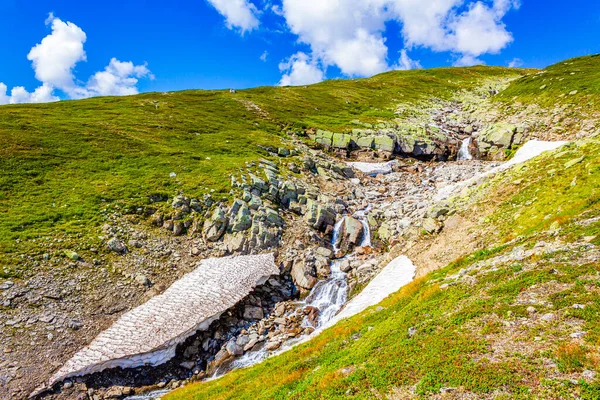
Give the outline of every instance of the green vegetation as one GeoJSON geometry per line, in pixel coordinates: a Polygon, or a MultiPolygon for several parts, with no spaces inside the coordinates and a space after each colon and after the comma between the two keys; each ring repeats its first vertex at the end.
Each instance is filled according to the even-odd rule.
{"type": "Polygon", "coordinates": [[[495,99],[508,103],[521,102],[527,104],[535,103],[545,107],[551,107],[564,104],[584,106],[589,111],[600,111],[600,100],[597,95],[600,91],[600,54],[591,56],[583,57],[567,60],[551,66],[541,71],[524,76],[512,82],[507,89],[501,92],[495,99]]]}
{"type": "Polygon", "coordinates": [[[59,247],[83,250],[98,246],[99,227],[106,221],[105,210],[124,212],[148,206],[151,196],[167,198],[182,192],[191,197],[199,197],[212,191],[216,200],[229,196],[230,176],[247,162],[268,155],[256,145],[280,146],[283,132],[308,128],[341,130],[351,127],[351,120],[369,122],[393,118],[396,105],[426,100],[434,97],[447,99],[459,89],[476,87],[482,79],[513,76],[519,72],[502,68],[475,67],[466,69],[442,69],[422,71],[391,72],[368,79],[330,81],[307,87],[266,87],[241,91],[233,94],[228,91],[187,91],[175,93],[152,93],[122,98],[100,98],[40,105],[14,105],[0,107],[0,216],[0,275],[7,277],[23,274],[22,256],[41,256],[55,239],[60,240],[59,247]]]}
{"type": "Polygon", "coordinates": [[[600,380],[572,382],[572,373],[599,369],[600,358],[600,261],[587,253],[586,243],[599,244],[600,222],[599,182],[600,140],[592,138],[576,143],[501,174],[480,190],[480,202],[494,198],[491,213],[480,229],[493,233],[489,239],[490,247],[468,256],[405,287],[381,303],[383,309],[374,307],[329,329],[313,340],[249,369],[235,371],[215,381],[189,385],[170,394],[165,399],[295,399],[374,398],[384,395],[406,398],[434,395],[446,387],[478,397],[511,398],[571,398],[596,399],[600,390],[600,380]],[[585,332],[582,339],[571,337],[573,332],[585,332]],[[408,328],[416,328],[416,334],[409,336],[408,328]],[[532,312],[528,304],[536,304],[532,312]],[[584,161],[569,162],[582,157],[584,161]]]}

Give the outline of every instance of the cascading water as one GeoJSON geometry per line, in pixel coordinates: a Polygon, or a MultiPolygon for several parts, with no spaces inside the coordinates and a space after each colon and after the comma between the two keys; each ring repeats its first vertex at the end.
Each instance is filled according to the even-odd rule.
{"type": "MultiPolygon", "coordinates": [[[[334,260],[330,266],[330,277],[317,283],[306,298],[297,304],[304,307],[311,306],[320,310],[316,328],[324,327],[327,323],[335,317],[347,301],[347,283],[346,274],[340,268],[342,261],[353,256],[349,255],[343,259],[334,260]]],[[[215,379],[233,370],[248,367],[266,359],[270,354],[263,345],[262,349],[247,352],[242,356],[217,369],[209,380],[215,379]]],[[[369,225],[366,220],[366,216],[371,208],[370,204],[366,209],[358,211],[353,216],[363,223],[364,231],[361,246],[370,246],[371,242],[369,225]]],[[[163,391],[150,393],[144,396],[129,397],[128,400],[154,400],[165,394],[163,391]]],[[[342,217],[335,225],[332,237],[332,245],[337,252],[336,243],[339,237],[343,219],[342,217]]],[[[291,347],[303,338],[289,340],[277,351],[279,352],[291,347]]]]}
{"type": "Polygon", "coordinates": [[[458,152],[457,159],[458,161],[465,160],[469,160],[473,159],[473,158],[470,152],[470,147],[472,139],[470,136],[462,141],[461,145],[458,152]]]}

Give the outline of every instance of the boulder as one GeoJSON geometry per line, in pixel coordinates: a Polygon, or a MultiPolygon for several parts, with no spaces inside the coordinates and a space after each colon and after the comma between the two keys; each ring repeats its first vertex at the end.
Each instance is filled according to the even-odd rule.
{"type": "Polygon", "coordinates": [[[422,224],[423,229],[428,233],[431,234],[437,233],[441,230],[443,226],[437,219],[431,218],[425,218],[422,224]]]}
{"type": "Polygon", "coordinates": [[[226,217],[225,213],[221,208],[217,207],[214,211],[210,219],[209,219],[204,222],[204,228],[203,228],[206,239],[213,242],[218,241],[222,237],[226,230],[228,221],[226,217]]]}
{"type": "Polygon", "coordinates": [[[74,251],[70,250],[64,250],[64,252],[65,256],[74,261],[77,261],[81,259],[80,255],[74,251]]]}
{"type": "Polygon", "coordinates": [[[365,148],[369,149],[374,148],[374,136],[372,135],[367,135],[365,136],[360,136],[355,138],[354,141],[356,145],[360,148],[365,148]]]}
{"type": "Polygon", "coordinates": [[[480,134],[477,141],[479,152],[484,153],[488,152],[493,146],[500,148],[510,148],[513,142],[513,138],[517,130],[517,126],[507,123],[497,123],[489,126],[480,134]]]}
{"type": "Polygon", "coordinates": [[[107,242],[107,246],[110,250],[119,254],[124,254],[128,252],[127,248],[124,243],[117,239],[117,238],[113,237],[107,242]]]}
{"type": "Polygon", "coordinates": [[[239,232],[244,231],[250,228],[252,224],[252,218],[250,210],[247,204],[242,200],[236,200],[232,206],[232,211],[231,220],[230,224],[231,232],[239,232]]]}
{"type": "Polygon", "coordinates": [[[392,153],[393,153],[395,149],[396,143],[395,139],[390,137],[386,135],[382,136],[375,136],[373,142],[373,147],[376,149],[387,152],[392,153]]]}
{"type": "Polygon", "coordinates": [[[347,254],[353,248],[361,243],[364,232],[364,228],[361,222],[355,218],[350,216],[345,216],[342,221],[339,232],[334,244],[338,248],[343,255],[347,254]]]}
{"type": "Polygon", "coordinates": [[[332,136],[332,145],[330,145],[334,148],[343,149],[347,149],[350,147],[351,141],[351,136],[349,135],[344,134],[340,133],[334,133],[332,136]]]}
{"type": "Polygon", "coordinates": [[[224,243],[227,248],[229,252],[235,252],[242,251],[246,242],[246,235],[242,232],[237,232],[225,235],[224,243]]]}
{"type": "Polygon", "coordinates": [[[304,259],[295,260],[291,271],[291,275],[296,285],[308,290],[312,289],[317,282],[315,275],[315,267],[313,263],[308,261],[304,259]]]}
{"type": "Polygon", "coordinates": [[[244,309],[243,318],[247,320],[260,320],[264,318],[264,313],[262,308],[257,306],[247,305],[246,305],[244,309]]]}

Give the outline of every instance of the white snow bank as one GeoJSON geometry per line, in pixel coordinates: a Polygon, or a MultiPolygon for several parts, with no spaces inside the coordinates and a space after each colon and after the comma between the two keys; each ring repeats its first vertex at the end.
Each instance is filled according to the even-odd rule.
{"type": "Polygon", "coordinates": [[[269,355],[271,357],[285,352],[299,344],[306,342],[318,335],[326,329],[334,325],[338,322],[344,319],[349,318],[380,302],[391,294],[399,290],[413,280],[416,272],[416,267],[407,256],[400,256],[393,260],[385,267],[378,274],[359,294],[348,302],[337,315],[317,329],[311,334],[303,337],[299,340],[286,344],[279,350],[269,355]]]}
{"type": "Polygon", "coordinates": [[[409,283],[414,279],[416,268],[409,258],[405,256],[400,256],[392,261],[355,297],[348,302],[342,310],[323,327],[324,329],[333,325],[341,320],[351,317],[380,302],[390,295],[409,283]]]}
{"type": "Polygon", "coordinates": [[[480,179],[503,171],[515,165],[523,163],[542,154],[544,152],[554,150],[568,143],[567,141],[554,141],[554,142],[535,140],[531,140],[526,143],[517,151],[512,159],[502,164],[483,173],[477,175],[469,179],[453,185],[449,185],[444,187],[439,190],[434,199],[436,201],[441,201],[449,198],[457,193],[464,188],[474,185],[480,179]]]}
{"type": "Polygon", "coordinates": [[[388,174],[392,172],[392,167],[397,163],[396,159],[388,162],[382,163],[353,162],[348,162],[347,165],[360,171],[366,174],[371,176],[375,176],[379,174],[388,174]]]}

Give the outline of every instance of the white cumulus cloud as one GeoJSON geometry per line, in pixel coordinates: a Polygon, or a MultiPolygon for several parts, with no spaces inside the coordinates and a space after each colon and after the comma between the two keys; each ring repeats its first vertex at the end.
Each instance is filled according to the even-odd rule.
{"type": "Polygon", "coordinates": [[[32,63],[36,78],[45,84],[63,91],[68,94],[72,92],[76,86],[74,82],[73,69],[78,62],[86,60],[86,54],[84,50],[84,44],[86,40],[86,35],[81,28],[70,22],[64,22],[51,13],[46,23],[51,25],[52,32],[47,36],[38,44],[32,48],[27,57],[32,63]]]}
{"type": "Polygon", "coordinates": [[[247,0],[206,0],[226,19],[226,24],[229,29],[239,29],[242,34],[248,31],[258,28],[259,24],[259,21],[257,17],[258,9],[251,3],[247,0]]]}
{"type": "Polygon", "coordinates": [[[14,86],[9,95],[7,86],[0,82],[0,104],[17,103],[38,103],[58,101],[59,97],[54,92],[61,91],[67,98],[76,99],[102,95],[129,95],[138,93],[137,85],[140,78],[154,78],[146,65],[135,65],[131,62],[122,62],[114,58],[110,60],[109,65],[102,71],[96,72],[88,81],[86,85],[79,84],[73,72],[77,63],[87,60],[84,45],[87,38],[85,32],[72,22],[65,22],[56,17],[51,13],[46,21],[51,28],[51,33],[45,37],[28,52],[27,58],[31,61],[36,77],[42,84],[32,92],[28,92],[23,86],[14,86]]]}
{"type": "Polygon", "coordinates": [[[423,47],[438,52],[451,52],[459,65],[482,62],[478,57],[484,54],[497,53],[514,40],[502,20],[508,11],[519,8],[518,0],[475,1],[469,0],[282,0],[281,12],[290,31],[295,34],[300,42],[309,46],[311,53],[307,56],[327,69],[330,65],[338,67],[343,74],[350,76],[368,76],[391,69],[404,69],[419,68],[419,63],[410,59],[405,51],[401,52],[398,64],[390,65],[386,40],[386,24],[392,22],[399,23],[405,48],[423,47]]]}
{"type": "Polygon", "coordinates": [[[474,56],[467,54],[466,54],[454,61],[453,66],[458,67],[466,67],[478,65],[485,65],[484,61],[474,56]]]}
{"type": "Polygon", "coordinates": [[[298,52],[280,64],[279,67],[280,71],[284,73],[279,84],[282,86],[296,86],[312,84],[322,81],[324,78],[324,73],[314,61],[306,54],[302,52],[298,52]]]}
{"type": "Polygon", "coordinates": [[[420,61],[411,59],[408,55],[406,49],[400,50],[400,57],[398,63],[392,69],[399,70],[404,70],[421,69],[422,67],[420,61]]]}
{"type": "Polygon", "coordinates": [[[135,65],[131,62],[122,62],[114,58],[112,58],[108,66],[102,71],[95,73],[88,82],[86,88],[90,95],[95,96],[113,96],[132,95],[138,93],[137,85],[139,78],[148,77],[152,79],[153,77],[146,65],[135,65]]]}
{"type": "Polygon", "coordinates": [[[523,60],[519,58],[514,58],[513,60],[508,63],[508,67],[511,68],[519,68],[523,66],[524,64],[523,60]]]}

